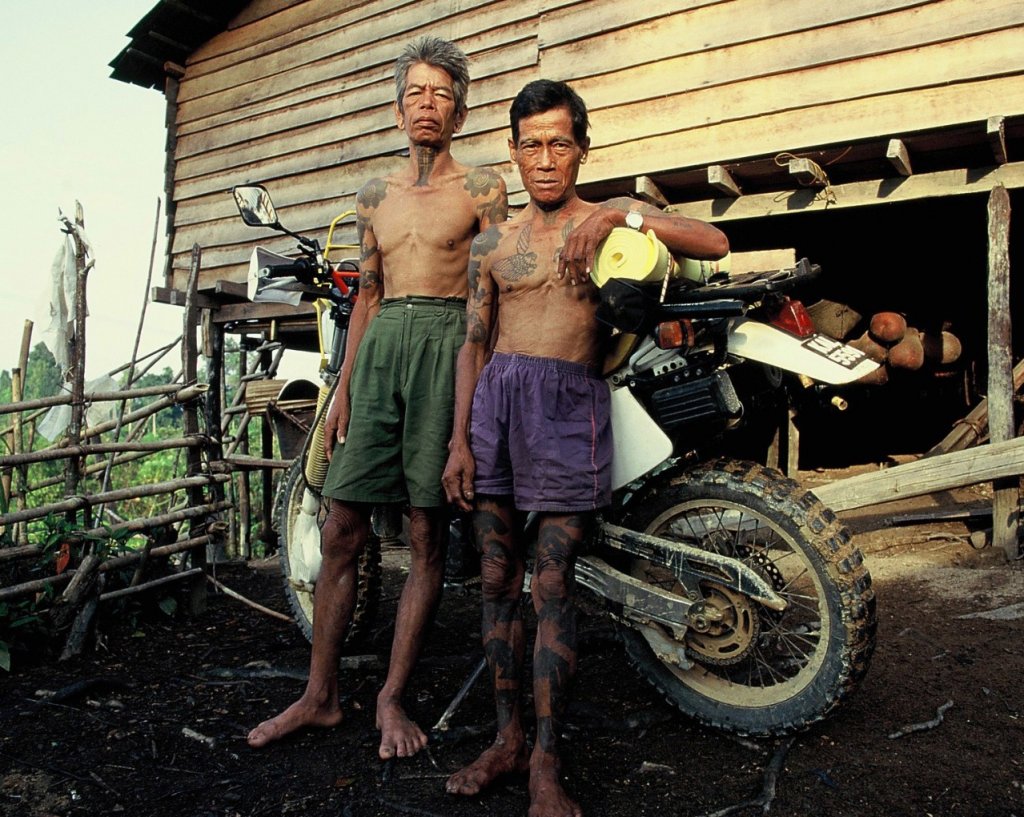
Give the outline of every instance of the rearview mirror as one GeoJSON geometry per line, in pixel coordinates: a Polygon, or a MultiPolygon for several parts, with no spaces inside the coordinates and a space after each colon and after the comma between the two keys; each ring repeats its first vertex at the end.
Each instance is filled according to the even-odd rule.
{"type": "Polygon", "coordinates": [[[269,193],[262,185],[240,185],[232,188],[232,193],[244,223],[250,226],[279,227],[279,219],[269,193]]]}

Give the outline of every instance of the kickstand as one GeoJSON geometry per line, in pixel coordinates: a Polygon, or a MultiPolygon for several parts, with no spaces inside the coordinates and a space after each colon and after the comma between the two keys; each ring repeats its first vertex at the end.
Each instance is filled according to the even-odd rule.
{"type": "Polygon", "coordinates": [[[449,722],[451,718],[459,707],[474,684],[483,672],[487,665],[486,658],[481,658],[471,673],[431,731],[434,732],[442,732],[447,730],[449,722]]]}

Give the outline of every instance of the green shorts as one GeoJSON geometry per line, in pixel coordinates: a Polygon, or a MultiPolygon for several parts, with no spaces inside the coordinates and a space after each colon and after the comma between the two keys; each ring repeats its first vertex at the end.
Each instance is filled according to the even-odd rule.
{"type": "Polygon", "coordinates": [[[351,416],[344,444],[336,445],[322,494],[345,501],[377,504],[408,501],[413,507],[439,507],[446,502],[440,480],[447,460],[454,413],[454,382],[456,357],[465,337],[465,302],[460,299],[409,297],[383,300],[378,315],[371,321],[357,351],[350,383],[351,416]]]}

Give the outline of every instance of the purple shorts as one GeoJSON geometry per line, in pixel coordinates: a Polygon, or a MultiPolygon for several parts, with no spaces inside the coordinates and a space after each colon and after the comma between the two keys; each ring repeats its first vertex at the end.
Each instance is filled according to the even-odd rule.
{"type": "Polygon", "coordinates": [[[606,383],[588,366],[556,359],[495,352],[481,373],[473,400],[471,427],[471,447],[476,463],[475,490],[479,495],[512,496],[518,510],[569,513],[593,510],[610,504],[612,447],[609,390],[606,383]]]}

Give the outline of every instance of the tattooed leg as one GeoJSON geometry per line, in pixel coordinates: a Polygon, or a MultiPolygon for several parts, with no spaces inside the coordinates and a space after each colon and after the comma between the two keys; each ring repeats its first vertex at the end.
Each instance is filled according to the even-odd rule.
{"type": "Polygon", "coordinates": [[[452,794],[474,795],[503,774],[527,771],[526,747],[520,712],[520,693],[524,648],[524,630],[520,604],[524,567],[521,547],[515,543],[513,529],[514,511],[509,498],[478,497],[476,510],[473,516],[474,534],[481,553],[482,604],[482,628],[484,648],[496,701],[498,734],[494,743],[475,761],[449,778],[445,789],[452,794]]]}
{"type": "Polygon", "coordinates": [[[560,723],[566,708],[568,691],[577,666],[576,612],[572,597],[575,559],[587,531],[588,518],[582,515],[545,515],[540,524],[532,589],[534,607],[539,618],[533,665],[533,684],[537,721],[537,738],[530,760],[530,817],[579,817],[581,809],[563,790],[560,778],[561,765],[558,750],[560,723]]]}

